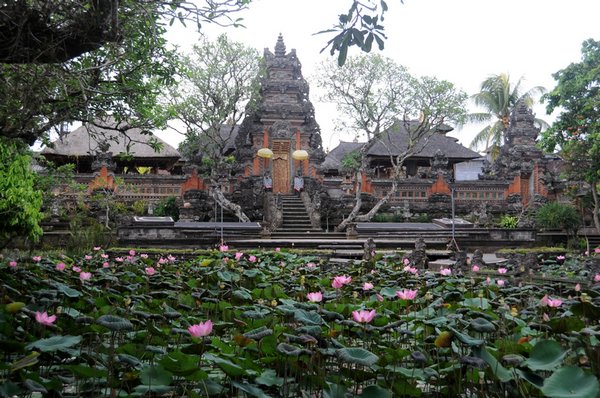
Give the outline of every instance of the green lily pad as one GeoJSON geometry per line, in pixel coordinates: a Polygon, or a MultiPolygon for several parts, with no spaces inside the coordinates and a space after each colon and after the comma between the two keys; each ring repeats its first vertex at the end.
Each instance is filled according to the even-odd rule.
{"type": "Polygon", "coordinates": [[[10,367],[10,371],[12,372],[34,365],[38,363],[38,358],[40,354],[37,352],[33,352],[25,357],[18,360],[12,363],[10,367]]]}
{"type": "Polygon", "coordinates": [[[38,349],[43,352],[53,352],[58,351],[69,352],[70,348],[76,345],[82,340],[82,336],[68,336],[57,335],[49,338],[43,339],[38,340],[27,345],[27,349],[38,349]]]}
{"type": "Polygon", "coordinates": [[[257,340],[257,341],[265,337],[273,334],[273,330],[264,326],[262,326],[258,328],[245,333],[244,332],[244,337],[249,338],[247,339],[257,340]]]}
{"type": "Polygon", "coordinates": [[[388,390],[378,386],[379,385],[370,385],[366,387],[365,387],[359,397],[366,398],[390,398],[393,396],[391,391],[388,390]]]}
{"type": "Polygon", "coordinates": [[[103,315],[96,320],[97,323],[107,328],[112,331],[128,331],[133,330],[133,324],[128,320],[124,318],[118,316],[112,315],[103,315]]]}
{"type": "Polygon", "coordinates": [[[269,387],[274,386],[282,386],[284,382],[283,378],[277,376],[275,369],[267,369],[262,372],[260,376],[256,378],[255,382],[259,384],[264,385],[269,387]]]}
{"type": "Polygon", "coordinates": [[[575,366],[567,366],[559,369],[544,381],[541,391],[547,396],[553,398],[596,398],[600,393],[600,386],[597,378],[592,375],[585,372],[580,368],[575,366]]]}
{"type": "Polygon", "coordinates": [[[243,375],[246,373],[245,369],[229,360],[225,359],[209,353],[204,355],[205,359],[215,364],[221,368],[226,374],[232,377],[238,377],[243,375]]]}
{"type": "Polygon", "coordinates": [[[370,366],[375,364],[379,360],[378,356],[367,350],[362,348],[355,347],[353,348],[344,348],[337,350],[337,354],[340,359],[346,362],[358,364],[365,366],[370,366]]]}
{"type": "Polygon", "coordinates": [[[487,333],[491,333],[495,331],[496,329],[495,325],[491,322],[484,318],[480,317],[472,320],[469,325],[469,328],[474,330],[478,332],[487,333]]]}
{"type": "Polygon", "coordinates": [[[523,364],[533,370],[551,370],[557,367],[565,356],[566,352],[561,347],[559,343],[553,340],[540,340],[532,349],[529,357],[523,364]]]}
{"type": "Polygon", "coordinates": [[[142,383],[146,385],[159,385],[166,386],[170,385],[173,379],[172,374],[164,369],[159,363],[155,365],[150,365],[143,367],[141,371],[139,376],[142,383]]]}
{"type": "Polygon", "coordinates": [[[306,311],[301,309],[295,311],[294,315],[296,320],[302,323],[313,326],[317,325],[321,325],[325,322],[318,313],[314,311],[306,311]]]}

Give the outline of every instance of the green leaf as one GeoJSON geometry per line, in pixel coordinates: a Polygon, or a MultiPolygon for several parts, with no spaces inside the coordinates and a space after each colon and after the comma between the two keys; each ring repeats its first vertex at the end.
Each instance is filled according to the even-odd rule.
{"type": "Polygon", "coordinates": [[[486,333],[491,333],[495,331],[496,329],[495,325],[486,319],[481,317],[472,320],[469,325],[469,328],[479,332],[486,333]]]}
{"type": "Polygon", "coordinates": [[[82,340],[82,336],[65,336],[58,335],[45,339],[41,339],[29,344],[26,348],[30,350],[33,349],[38,349],[43,352],[52,352],[59,351],[68,352],[70,348],[76,345],[82,340]]]}
{"type": "Polygon", "coordinates": [[[325,323],[321,316],[315,311],[306,311],[301,309],[295,311],[294,316],[296,320],[300,322],[308,325],[313,326],[321,325],[325,323]]]}
{"type": "Polygon", "coordinates": [[[10,371],[12,372],[34,365],[38,363],[38,358],[40,354],[37,352],[33,352],[27,356],[16,361],[11,364],[10,371]]]}
{"type": "Polygon", "coordinates": [[[324,395],[324,398],[346,398],[347,388],[344,386],[339,384],[329,383],[329,387],[328,389],[323,391],[324,395]]]}
{"type": "Polygon", "coordinates": [[[541,390],[547,396],[553,398],[596,398],[600,392],[600,387],[597,378],[590,374],[584,372],[581,368],[574,366],[567,366],[559,369],[546,379],[541,390]]]}
{"type": "Polygon", "coordinates": [[[238,377],[243,375],[246,373],[245,369],[238,365],[226,359],[221,358],[212,354],[208,353],[203,356],[206,360],[215,364],[221,368],[226,374],[232,377],[238,377]]]}
{"type": "Polygon", "coordinates": [[[240,289],[233,291],[232,294],[235,298],[237,298],[241,300],[252,300],[252,296],[251,295],[248,291],[240,289]]]}
{"type": "Polygon", "coordinates": [[[483,310],[486,310],[490,308],[490,305],[488,299],[475,297],[476,298],[470,298],[463,300],[461,304],[464,306],[469,307],[474,307],[479,308],[483,310]]]}
{"type": "Polygon", "coordinates": [[[199,356],[195,355],[190,355],[183,353],[180,351],[174,351],[163,357],[159,362],[164,368],[166,370],[178,376],[187,376],[193,374],[198,368],[199,356]]]}
{"type": "Polygon", "coordinates": [[[173,378],[171,373],[165,370],[159,363],[155,365],[149,365],[144,367],[140,372],[140,380],[143,384],[152,386],[155,385],[167,386],[171,384],[173,378]]]}
{"type": "Polygon", "coordinates": [[[237,388],[252,396],[260,398],[270,398],[270,396],[265,394],[260,388],[254,385],[247,383],[232,381],[232,385],[237,388]]]}
{"type": "Polygon", "coordinates": [[[265,337],[273,334],[273,330],[264,326],[262,326],[258,328],[250,331],[243,334],[243,336],[249,339],[255,340],[259,340],[265,337]]]}
{"type": "Polygon", "coordinates": [[[370,366],[375,364],[379,359],[379,357],[366,349],[356,347],[354,348],[343,348],[337,350],[337,356],[342,360],[346,362],[358,364],[365,366],[370,366]]]}
{"type": "Polygon", "coordinates": [[[269,387],[276,386],[282,386],[284,382],[283,378],[277,376],[275,369],[267,369],[262,372],[260,376],[256,378],[255,382],[269,387]]]}
{"type": "Polygon", "coordinates": [[[454,328],[450,327],[448,327],[453,333],[454,335],[458,340],[464,344],[471,346],[480,346],[486,343],[484,340],[472,338],[472,337],[466,334],[460,332],[454,328]]]}
{"type": "Polygon", "coordinates": [[[523,364],[533,370],[551,370],[555,368],[559,365],[566,354],[562,349],[559,343],[553,340],[541,340],[533,347],[529,357],[523,364]]]}
{"type": "Polygon", "coordinates": [[[133,330],[133,324],[128,320],[124,318],[118,316],[112,315],[103,315],[96,320],[97,323],[113,331],[128,331],[133,330]]]}
{"type": "Polygon", "coordinates": [[[483,347],[476,347],[472,349],[473,355],[482,359],[489,365],[492,371],[497,378],[502,382],[507,382],[513,379],[513,374],[505,368],[500,363],[493,355],[488,352],[486,348],[482,346],[483,347]]]}
{"type": "Polygon", "coordinates": [[[64,284],[57,282],[56,281],[54,285],[58,291],[62,293],[68,297],[73,298],[79,297],[83,294],[81,292],[70,287],[64,284]]]}
{"type": "Polygon", "coordinates": [[[363,391],[359,396],[359,397],[368,398],[390,398],[393,396],[391,391],[388,390],[380,387],[377,385],[369,385],[363,389],[363,391]]]}

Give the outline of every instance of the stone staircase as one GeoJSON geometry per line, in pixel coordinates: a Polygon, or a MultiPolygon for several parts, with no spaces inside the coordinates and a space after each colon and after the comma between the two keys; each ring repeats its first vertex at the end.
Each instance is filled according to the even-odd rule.
{"type": "Polygon", "coordinates": [[[310,217],[302,200],[299,196],[291,195],[282,195],[281,199],[283,215],[282,225],[272,234],[272,238],[291,237],[303,237],[303,235],[312,234],[319,234],[324,232],[320,229],[313,228],[310,219],[310,217]]]}

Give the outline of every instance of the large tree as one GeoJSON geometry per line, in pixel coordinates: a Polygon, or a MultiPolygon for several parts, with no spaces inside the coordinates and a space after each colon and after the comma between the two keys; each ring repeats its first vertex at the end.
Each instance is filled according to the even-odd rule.
{"type": "MultiPolygon", "coordinates": [[[[476,106],[483,108],[482,112],[472,113],[468,115],[468,121],[473,122],[490,122],[474,138],[470,144],[471,149],[481,149],[483,144],[483,150],[497,153],[500,147],[503,143],[504,136],[509,126],[510,114],[517,103],[522,100],[530,107],[532,107],[535,96],[543,94],[546,90],[540,86],[536,86],[524,92],[522,90],[523,76],[513,85],[508,74],[502,73],[497,75],[492,75],[482,82],[480,92],[475,94],[471,97],[476,106]]],[[[547,125],[542,119],[536,119],[536,123],[545,128],[547,125]]]]}
{"type": "Polygon", "coordinates": [[[542,134],[542,144],[546,150],[552,151],[559,149],[571,178],[585,181],[589,184],[593,201],[593,218],[596,229],[600,232],[600,200],[599,196],[600,182],[600,42],[590,39],[583,42],[582,47],[582,57],[580,62],[572,64],[552,75],[557,82],[556,87],[543,98],[547,105],[548,115],[558,108],[561,112],[551,127],[542,134]]]}
{"type": "Polygon", "coordinates": [[[336,229],[343,230],[353,221],[369,221],[395,192],[401,175],[403,162],[427,142],[428,138],[446,124],[461,122],[465,114],[464,105],[467,97],[450,83],[429,77],[414,78],[403,66],[396,64],[393,60],[377,55],[348,57],[345,67],[340,68],[330,62],[322,63],[318,74],[318,84],[326,90],[325,100],[335,103],[343,118],[340,122],[339,128],[364,136],[366,143],[360,148],[356,173],[355,204],[350,214],[336,229]],[[361,194],[362,177],[368,168],[367,153],[377,142],[387,146],[393,171],[391,188],[368,213],[358,216],[362,205],[361,194]],[[408,135],[407,146],[397,149],[387,140],[382,140],[382,135],[396,123],[402,124],[408,135]]]}
{"type": "MultiPolygon", "coordinates": [[[[213,42],[206,40],[195,46],[191,55],[183,57],[183,73],[181,81],[171,92],[172,114],[183,123],[185,139],[179,146],[188,159],[199,162],[212,182],[212,186],[216,187],[220,178],[229,174],[233,165],[231,157],[226,156],[228,150],[233,146],[237,125],[245,115],[245,110],[252,109],[251,99],[257,97],[260,85],[261,59],[257,51],[241,44],[229,41],[225,35],[221,35],[213,42]]],[[[211,188],[211,194],[220,204],[236,213],[241,220],[249,221],[239,206],[226,199],[219,189],[211,188]]]]}

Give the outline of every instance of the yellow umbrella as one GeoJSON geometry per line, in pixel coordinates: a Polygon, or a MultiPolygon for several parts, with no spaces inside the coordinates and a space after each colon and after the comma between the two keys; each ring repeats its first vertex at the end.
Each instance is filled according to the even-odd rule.
{"type": "Polygon", "coordinates": [[[258,150],[257,155],[262,158],[271,158],[273,157],[273,153],[271,149],[267,148],[262,148],[258,150]]]}
{"type": "Polygon", "coordinates": [[[292,154],[292,158],[295,160],[307,160],[309,157],[309,155],[307,151],[305,150],[295,150],[292,154]]]}

